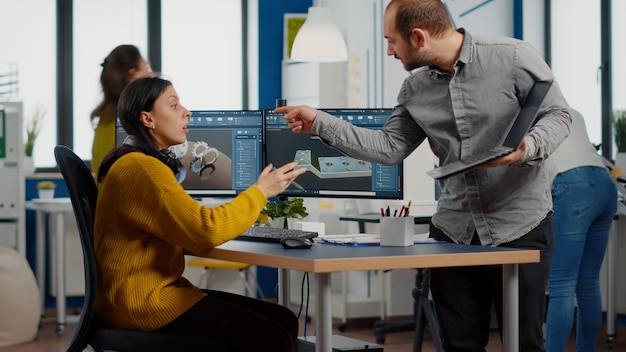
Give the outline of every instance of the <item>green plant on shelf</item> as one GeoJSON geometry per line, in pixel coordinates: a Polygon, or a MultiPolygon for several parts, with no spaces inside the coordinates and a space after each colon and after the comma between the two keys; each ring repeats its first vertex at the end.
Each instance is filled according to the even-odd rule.
{"type": "Polygon", "coordinates": [[[42,104],[38,104],[34,109],[30,119],[26,120],[25,123],[26,140],[24,144],[24,151],[26,156],[31,157],[33,156],[33,151],[35,142],[41,130],[46,112],[42,104]]]}
{"type": "Polygon", "coordinates": [[[56,188],[56,184],[54,182],[50,181],[42,181],[37,183],[37,189],[54,189],[56,188]]]}
{"type": "Polygon", "coordinates": [[[613,114],[614,136],[618,152],[626,152],[626,110],[616,110],[613,114]]]}

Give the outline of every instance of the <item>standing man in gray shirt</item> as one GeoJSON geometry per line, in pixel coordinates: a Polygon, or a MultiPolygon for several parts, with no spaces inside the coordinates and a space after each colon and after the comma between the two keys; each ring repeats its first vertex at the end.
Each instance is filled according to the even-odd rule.
{"type": "MultiPolygon", "coordinates": [[[[286,113],[285,119],[294,133],[305,132],[318,136],[326,143],[353,157],[387,165],[401,162],[427,138],[432,150],[443,165],[494,146],[503,140],[536,80],[554,80],[553,74],[545,62],[529,44],[515,39],[474,36],[462,29],[454,30],[444,4],[439,0],[393,0],[386,9],[383,20],[384,35],[388,42],[387,53],[400,60],[407,71],[415,71],[403,83],[398,98],[398,104],[381,132],[359,128],[308,106],[292,106],[277,108],[277,113],[286,113]]],[[[430,227],[430,236],[439,240],[470,245],[496,246],[540,250],[541,263],[520,265],[520,351],[544,351],[542,327],[545,313],[545,293],[553,244],[550,185],[542,163],[568,135],[571,122],[567,104],[555,81],[541,106],[537,121],[517,150],[482,167],[451,176],[440,181],[442,193],[430,227]]],[[[431,289],[443,335],[443,346],[446,351],[484,351],[489,339],[490,307],[495,304],[498,320],[502,322],[502,271],[500,266],[492,267],[432,268],[431,289]]]]}

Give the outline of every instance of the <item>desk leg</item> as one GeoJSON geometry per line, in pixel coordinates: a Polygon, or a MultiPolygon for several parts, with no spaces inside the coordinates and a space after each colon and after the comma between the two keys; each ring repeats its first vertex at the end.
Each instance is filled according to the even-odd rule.
{"type": "Polygon", "coordinates": [[[45,213],[41,211],[36,211],[36,270],[37,282],[40,292],[41,314],[42,323],[43,321],[45,306],[45,285],[46,281],[45,279],[46,275],[45,268],[46,255],[45,248],[45,213]]]}
{"type": "Polygon", "coordinates": [[[56,217],[56,227],[55,231],[56,241],[56,281],[57,295],[56,299],[57,317],[57,325],[56,332],[58,336],[63,335],[66,321],[66,304],[65,281],[65,244],[64,221],[64,212],[57,212],[56,217]]]}
{"type": "Polygon", "coordinates": [[[315,326],[316,328],[316,352],[325,352],[332,351],[332,335],[331,292],[331,273],[320,273],[316,275],[317,281],[315,300],[316,313],[317,317],[315,326]]]}
{"type": "Polygon", "coordinates": [[[287,269],[278,269],[278,304],[285,306],[285,307],[289,307],[290,303],[290,271],[287,269]]]}
{"type": "Polygon", "coordinates": [[[508,264],[503,266],[503,289],[504,305],[503,309],[504,319],[503,344],[503,350],[510,352],[519,352],[519,291],[518,264],[508,264]]]}
{"type": "Polygon", "coordinates": [[[606,251],[607,277],[607,299],[606,322],[606,335],[607,339],[606,341],[607,347],[611,348],[613,347],[616,334],[616,310],[615,297],[616,287],[615,283],[616,277],[617,242],[616,233],[616,226],[612,226],[609,233],[608,241],[606,251]]]}

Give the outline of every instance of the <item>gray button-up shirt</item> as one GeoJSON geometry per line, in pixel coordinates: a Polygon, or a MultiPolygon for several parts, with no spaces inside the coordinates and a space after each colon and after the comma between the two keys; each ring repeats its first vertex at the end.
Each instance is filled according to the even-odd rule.
{"type": "MultiPolygon", "coordinates": [[[[421,67],[404,81],[398,97],[398,104],[381,132],[357,128],[323,112],[319,112],[310,132],[350,156],[388,165],[402,161],[427,138],[441,165],[492,147],[502,142],[536,80],[554,80],[552,72],[534,48],[525,42],[510,38],[473,36],[461,29],[466,36],[453,75],[434,67],[421,67]]],[[[469,244],[475,231],[483,245],[497,245],[515,240],[532,230],[552,209],[549,181],[542,163],[568,135],[571,122],[566,101],[555,81],[541,106],[538,119],[525,138],[527,148],[522,159],[517,165],[475,169],[440,180],[442,192],[438,202],[438,208],[432,219],[433,223],[455,242],[469,244]]]]}

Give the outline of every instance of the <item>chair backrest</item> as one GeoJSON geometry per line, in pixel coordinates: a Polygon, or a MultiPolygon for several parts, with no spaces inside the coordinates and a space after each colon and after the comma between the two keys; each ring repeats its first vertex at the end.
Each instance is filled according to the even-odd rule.
{"type": "Polygon", "coordinates": [[[72,150],[65,146],[60,145],[55,147],[54,152],[55,158],[68,189],[79,232],[83,253],[83,258],[85,273],[85,294],[83,306],[79,322],[71,343],[67,351],[81,351],[86,347],[89,330],[93,320],[97,286],[97,271],[94,247],[94,223],[97,195],[98,190],[91,172],[89,168],[72,150]]]}

